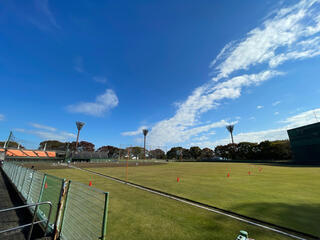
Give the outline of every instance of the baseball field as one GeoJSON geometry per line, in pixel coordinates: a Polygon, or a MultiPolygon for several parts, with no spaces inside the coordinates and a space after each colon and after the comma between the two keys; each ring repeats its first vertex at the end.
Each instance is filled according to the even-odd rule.
{"type": "MultiPolygon", "coordinates": [[[[320,237],[318,225],[320,221],[320,167],[312,167],[286,166],[239,163],[173,163],[145,166],[137,165],[130,165],[127,171],[125,166],[117,167],[94,166],[86,165],[90,170],[118,178],[183,197],[271,223],[288,228],[320,237]]],[[[87,184],[91,181],[93,186],[102,190],[110,192],[108,227],[108,239],[235,239],[239,231],[243,229],[248,231],[250,237],[257,239],[292,239],[285,236],[214,213],[137,189],[81,170],[69,168],[65,169],[51,169],[41,170],[53,175],[78,181],[87,184]]]]}

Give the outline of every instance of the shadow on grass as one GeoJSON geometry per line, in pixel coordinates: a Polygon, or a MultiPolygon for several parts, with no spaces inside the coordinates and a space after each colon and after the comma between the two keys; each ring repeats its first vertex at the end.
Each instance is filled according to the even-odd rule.
{"type": "Polygon", "coordinates": [[[249,203],[245,204],[237,205],[232,208],[232,211],[237,213],[270,223],[300,232],[308,234],[315,236],[320,239],[320,230],[319,226],[320,218],[320,204],[303,204],[295,205],[283,203],[249,203]]]}
{"type": "Polygon", "coordinates": [[[299,168],[303,167],[316,168],[320,168],[320,161],[319,164],[313,163],[315,164],[304,164],[292,162],[285,162],[281,163],[277,162],[271,163],[273,162],[266,163],[252,162],[253,164],[260,165],[272,166],[283,167],[301,167],[299,168]]]}

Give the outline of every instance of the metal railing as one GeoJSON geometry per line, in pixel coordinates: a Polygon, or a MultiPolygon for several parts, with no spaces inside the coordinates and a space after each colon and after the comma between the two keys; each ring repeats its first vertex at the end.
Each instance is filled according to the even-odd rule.
{"type": "MultiPolygon", "coordinates": [[[[109,193],[99,190],[87,185],[71,181],[67,181],[64,179],[49,175],[41,172],[26,168],[13,162],[3,162],[2,169],[26,203],[31,204],[47,201],[51,201],[50,210],[50,216],[47,214],[49,209],[47,205],[41,206],[35,210],[34,206],[28,209],[33,213],[35,212],[40,221],[44,219],[49,221],[46,226],[46,232],[58,236],[63,240],[68,240],[106,239],[106,232],[108,208],[109,197],[109,193]]],[[[42,221],[40,226],[44,227],[44,221],[42,221]]]]}
{"type": "Polygon", "coordinates": [[[4,230],[0,231],[0,234],[16,230],[21,229],[26,227],[31,226],[29,232],[27,240],[30,240],[32,235],[33,228],[35,224],[40,224],[38,223],[46,222],[45,228],[44,231],[44,236],[46,236],[46,232],[48,227],[50,217],[52,208],[52,203],[49,201],[44,201],[46,202],[41,202],[29,204],[21,206],[4,209],[0,210],[0,213],[24,208],[35,207],[35,209],[33,215],[32,222],[27,224],[22,225],[4,230]],[[47,204],[49,205],[49,211],[48,218],[43,220],[35,221],[36,220],[37,212],[39,205],[44,205],[47,204]]]}

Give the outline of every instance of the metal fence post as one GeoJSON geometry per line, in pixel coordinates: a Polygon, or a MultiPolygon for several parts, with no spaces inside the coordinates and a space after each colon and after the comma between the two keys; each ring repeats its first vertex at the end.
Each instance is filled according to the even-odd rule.
{"type": "Polygon", "coordinates": [[[106,238],[107,229],[106,231],[107,225],[107,221],[108,209],[109,193],[107,192],[103,193],[105,194],[105,198],[104,211],[103,218],[102,231],[102,235],[101,239],[103,240],[107,239],[106,238]]]}
{"type": "Polygon", "coordinates": [[[67,190],[65,200],[65,204],[63,212],[63,216],[61,221],[61,225],[60,234],[62,233],[63,228],[63,224],[66,214],[66,213],[68,206],[68,197],[71,184],[71,180],[70,179],[67,186],[67,190]]]}
{"type": "Polygon", "coordinates": [[[28,202],[31,190],[32,186],[32,184],[34,176],[34,172],[32,169],[32,178],[31,179],[29,188],[26,201],[28,202]]]}
{"type": "Polygon", "coordinates": [[[45,174],[44,174],[41,188],[39,196],[38,202],[41,202],[44,189],[47,175],[45,174]]]}
{"type": "Polygon", "coordinates": [[[61,231],[61,228],[60,223],[62,215],[64,203],[65,198],[67,191],[67,183],[65,177],[62,181],[61,188],[58,205],[57,209],[56,220],[55,218],[54,235],[54,240],[55,240],[58,238],[61,231]]]}

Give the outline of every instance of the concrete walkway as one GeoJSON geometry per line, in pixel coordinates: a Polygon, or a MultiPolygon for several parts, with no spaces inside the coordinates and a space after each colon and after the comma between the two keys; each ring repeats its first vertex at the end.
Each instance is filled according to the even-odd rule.
{"type": "MultiPolygon", "coordinates": [[[[0,209],[4,209],[24,205],[24,204],[15,191],[8,179],[0,168],[0,209]]],[[[19,226],[24,224],[31,223],[32,217],[29,211],[25,208],[26,209],[20,209],[15,211],[11,211],[0,213],[0,231],[19,226]]],[[[29,231],[29,227],[21,230],[17,230],[5,233],[0,234],[0,240],[23,240],[27,239],[29,231]]],[[[33,233],[32,239],[36,239],[42,236],[40,227],[35,227],[33,233]]]]}

